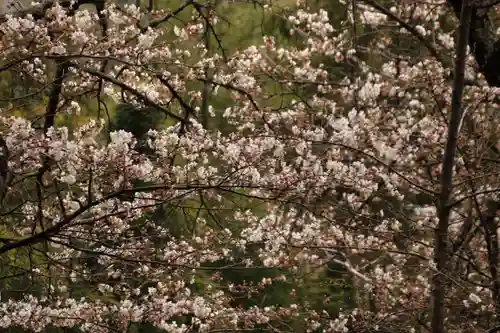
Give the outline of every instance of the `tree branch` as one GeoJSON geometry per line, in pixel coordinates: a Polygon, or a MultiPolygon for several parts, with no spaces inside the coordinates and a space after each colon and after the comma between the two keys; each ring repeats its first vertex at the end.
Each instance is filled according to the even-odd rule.
{"type": "Polygon", "coordinates": [[[133,88],[111,76],[102,72],[87,68],[74,64],[70,65],[77,68],[78,68],[89,74],[103,79],[123,89],[124,90],[129,92],[141,99],[146,105],[158,108],[160,110],[169,116],[180,122],[184,122],[183,118],[173,113],[167,109],[154,102],[146,96],[137,90],[133,88]]]}
{"type": "Polygon", "coordinates": [[[374,0],[362,0],[367,4],[386,16],[391,20],[396,22],[402,27],[406,29],[409,33],[415,37],[427,48],[431,55],[435,58],[440,62],[444,64],[446,63],[438,51],[433,43],[428,40],[421,34],[410,24],[407,23],[388,9],[374,0]]]}
{"type": "Polygon", "coordinates": [[[461,14],[458,41],[456,52],[455,73],[453,86],[451,110],[451,116],[449,121],[447,139],[443,160],[441,182],[441,190],[438,203],[438,225],[435,231],[435,240],[434,259],[437,271],[432,280],[432,292],[431,333],[444,333],[445,305],[444,301],[446,290],[446,275],[449,262],[449,244],[448,235],[450,210],[449,203],[453,187],[452,181],[459,129],[462,112],[462,95],[465,81],[464,78],[466,54],[472,13],[472,8],[468,6],[463,6],[461,14]]]}

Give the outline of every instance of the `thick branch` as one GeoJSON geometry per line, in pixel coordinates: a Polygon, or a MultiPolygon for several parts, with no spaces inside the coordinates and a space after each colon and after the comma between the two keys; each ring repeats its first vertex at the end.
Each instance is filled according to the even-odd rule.
{"type": "Polygon", "coordinates": [[[454,164],[457,146],[458,133],[462,110],[462,96],[464,85],[464,76],[466,55],[469,31],[471,20],[472,9],[468,6],[463,6],[460,21],[459,35],[456,53],[455,74],[453,88],[451,110],[451,116],[449,121],[447,139],[443,160],[441,182],[441,191],[438,204],[438,216],[439,220],[438,225],[435,231],[435,242],[434,259],[437,271],[432,280],[432,294],[431,333],[444,333],[445,306],[444,299],[445,299],[446,273],[449,262],[449,244],[448,236],[450,209],[449,202],[451,197],[453,185],[452,180],[454,164]]]}
{"type": "Polygon", "coordinates": [[[500,252],[497,233],[497,229],[498,225],[496,221],[498,209],[500,208],[500,203],[494,200],[487,200],[487,209],[484,215],[480,219],[484,232],[484,236],[486,244],[488,256],[488,263],[492,282],[491,289],[496,311],[498,313],[500,309],[500,274],[498,265],[500,258],[500,252]]]}
{"type": "Polygon", "coordinates": [[[65,73],[67,66],[64,62],[60,60],[56,60],[56,72],[55,77],[50,93],[48,97],[48,103],[46,108],[44,128],[44,133],[47,133],[48,129],[54,126],[55,117],[56,115],[62,89],[63,82],[65,73]]]}

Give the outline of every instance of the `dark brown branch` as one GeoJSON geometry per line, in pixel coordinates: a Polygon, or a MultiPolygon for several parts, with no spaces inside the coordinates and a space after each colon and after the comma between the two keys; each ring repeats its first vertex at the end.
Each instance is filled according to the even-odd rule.
{"type": "MultiPolygon", "coordinates": [[[[153,185],[128,189],[123,189],[109,194],[101,198],[88,203],[73,213],[66,216],[61,221],[50,227],[40,232],[25,238],[16,240],[12,239],[0,248],[0,254],[6,253],[12,250],[22,247],[37,244],[46,240],[50,237],[56,235],[80,216],[91,208],[96,206],[108,200],[118,197],[123,194],[128,193],[133,193],[150,192],[152,191],[169,189],[168,187],[162,184],[157,185],[153,185]]],[[[195,186],[188,185],[186,186],[179,186],[175,189],[182,190],[190,190],[198,188],[207,189],[224,189],[219,186],[207,186],[199,185],[195,186]]]]}
{"type": "Polygon", "coordinates": [[[488,265],[491,277],[491,289],[496,311],[498,312],[500,308],[500,274],[498,265],[500,258],[500,252],[497,232],[498,224],[496,221],[498,209],[500,208],[500,202],[493,200],[487,200],[487,208],[485,214],[480,219],[484,231],[484,235],[487,251],[488,261],[488,265]]]}
{"type": "Polygon", "coordinates": [[[159,19],[151,21],[148,25],[142,28],[141,29],[142,34],[143,33],[147,31],[149,27],[154,28],[158,27],[161,24],[167,21],[176,16],[186,8],[194,3],[193,2],[192,0],[188,0],[185,4],[181,6],[171,13],[159,19]]]}
{"type": "Polygon", "coordinates": [[[455,73],[453,87],[451,109],[451,116],[449,121],[447,139],[443,160],[441,182],[441,190],[438,203],[438,216],[439,220],[435,233],[435,240],[434,259],[437,271],[432,280],[432,298],[431,302],[432,306],[431,319],[431,333],[441,333],[445,332],[444,328],[445,312],[446,275],[449,262],[449,242],[448,238],[449,220],[451,210],[449,203],[451,197],[453,186],[452,180],[455,161],[460,120],[462,113],[462,95],[465,81],[464,78],[466,54],[472,10],[469,6],[463,6],[461,14],[458,41],[456,53],[455,73]]]}
{"type": "MultiPolygon", "coordinates": [[[[184,110],[186,115],[190,115],[194,116],[195,114],[195,110],[189,105],[186,102],[168,81],[168,79],[166,79],[159,74],[156,77],[158,78],[160,82],[168,88],[175,100],[177,100],[181,106],[184,110]]],[[[182,119],[182,123],[186,123],[187,119],[184,119],[180,118],[182,119]]]]}
{"type": "Polygon", "coordinates": [[[129,92],[136,96],[143,101],[146,105],[151,106],[157,108],[167,115],[173,118],[178,121],[183,122],[184,120],[183,118],[175,114],[156,103],[137,90],[118,80],[102,72],[87,68],[85,68],[75,64],[72,64],[72,66],[78,68],[91,75],[96,77],[101,78],[119,87],[124,90],[129,92]]]}
{"type": "Polygon", "coordinates": [[[52,88],[48,97],[48,101],[45,114],[44,133],[46,133],[50,127],[53,127],[62,89],[63,79],[67,68],[67,64],[60,60],[56,60],[56,72],[54,81],[52,85],[52,88]]]}
{"type": "Polygon", "coordinates": [[[442,63],[445,63],[444,59],[443,59],[433,43],[432,43],[419,33],[412,25],[407,23],[393,13],[387,8],[380,4],[374,0],[362,0],[367,4],[386,16],[391,20],[397,22],[401,27],[405,28],[408,32],[419,40],[428,50],[432,56],[442,63]]]}

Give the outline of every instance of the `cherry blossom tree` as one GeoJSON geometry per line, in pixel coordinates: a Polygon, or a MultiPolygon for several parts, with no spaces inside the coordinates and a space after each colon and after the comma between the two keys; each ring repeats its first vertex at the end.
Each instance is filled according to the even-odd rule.
{"type": "Polygon", "coordinates": [[[153,11],[90,0],[49,2],[3,17],[0,26],[1,73],[28,79],[34,84],[29,96],[11,96],[1,111],[2,136],[8,148],[9,172],[13,174],[0,209],[2,285],[21,276],[31,287],[0,303],[0,327],[39,331],[55,326],[93,332],[128,331],[133,323],[147,323],[169,332],[294,331],[290,323],[299,318],[307,332],[499,332],[500,291],[498,225],[498,102],[497,34],[489,18],[497,15],[496,1],[410,1],[337,1],[347,14],[341,22],[331,22],[325,9],[314,11],[303,1],[287,11],[270,3],[258,3],[267,15],[285,18],[296,43],[281,44],[272,36],[264,36],[261,43],[227,54],[217,33],[218,16],[207,3],[187,1],[177,8],[153,11]],[[235,298],[256,296],[291,278],[324,271],[333,264],[342,267],[353,290],[353,306],[336,312],[318,309],[290,294],[292,303],[247,307],[236,307],[235,298]],[[111,129],[107,116],[111,104],[126,103],[144,111],[155,109],[164,115],[169,126],[147,132],[148,152],[138,148],[137,138],[127,131],[111,129]],[[165,204],[196,211],[188,234],[174,234],[174,221],[154,214],[165,204]],[[226,282],[221,272],[260,268],[269,275],[258,284],[226,282]],[[95,101],[98,116],[71,130],[61,124],[62,117],[75,117],[89,100],[95,101]],[[15,114],[13,105],[34,95],[44,103],[43,114],[15,114]],[[228,94],[232,99],[224,109],[215,109],[207,100],[209,93],[213,99],[228,94]],[[206,127],[206,110],[211,116],[222,115],[224,128],[206,127]],[[200,36],[213,36],[209,54],[200,36]],[[190,20],[176,20],[188,12],[190,20]]]}

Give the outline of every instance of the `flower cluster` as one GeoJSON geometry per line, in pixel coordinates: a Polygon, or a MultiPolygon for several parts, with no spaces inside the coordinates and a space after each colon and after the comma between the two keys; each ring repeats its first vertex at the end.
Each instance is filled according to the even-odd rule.
{"type": "MultiPolygon", "coordinates": [[[[325,9],[315,13],[301,6],[286,18],[296,35],[296,44],[281,44],[272,36],[265,36],[261,42],[225,56],[211,55],[198,39],[208,23],[216,25],[215,17],[206,18],[193,1],[194,17],[183,26],[159,25],[173,16],[161,10],[148,17],[134,5],[122,9],[110,4],[103,12],[109,24],[104,29],[98,14],[83,9],[73,13],[58,3],[45,12],[45,18],[7,16],[1,24],[1,55],[9,68],[39,88],[36,93],[46,99],[41,130],[38,114],[13,115],[10,106],[1,106],[0,128],[10,150],[9,166],[15,176],[2,206],[0,232],[9,238],[0,248],[0,255],[7,260],[29,245],[45,255],[29,264],[29,279],[45,286],[47,290],[0,303],[0,327],[41,331],[47,327],[76,327],[89,332],[108,332],[110,327],[126,328],[131,322],[148,323],[169,332],[278,328],[273,325],[302,318],[307,331],[344,332],[349,328],[397,327],[408,332],[420,327],[420,310],[428,305],[435,268],[433,236],[439,216],[435,206],[440,189],[439,179],[452,91],[449,82],[453,39],[444,1],[397,3],[382,13],[375,5],[335,2],[349,14],[341,29],[334,28],[325,9]],[[308,301],[241,308],[234,305],[239,294],[258,295],[266,292],[266,285],[288,282],[283,274],[276,277],[274,269],[280,269],[301,281],[300,274],[326,274],[333,264],[343,270],[356,295],[353,307],[335,313],[312,308],[308,301]],[[125,130],[111,131],[105,120],[88,119],[78,126],[66,126],[56,121],[46,127],[55,116],[90,116],[83,106],[90,99],[96,100],[100,111],[116,101],[156,108],[166,114],[168,126],[147,132],[148,154],[137,150],[137,138],[125,130]],[[257,285],[232,283],[213,272],[235,267],[241,269],[261,268],[270,274],[257,285]],[[221,126],[204,128],[196,117],[203,106],[220,95],[229,96],[223,107],[212,105],[205,108],[220,117],[221,126]],[[378,29],[363,44],[355,29],[359,24],[378,29]],[[175,230],[180,218],[164,210],[177,210],[186,216],[186,233],[175,230]],[[391,26],[389,13],[412,25],[412,30],[391,26]],[[70,293],[85,284],[96,297],[78,297],[70,293]],[[204,84],[212,97],[198,90],[204,84]],[[436,41],[426,46],[421,39],[436,41]]],[[[497,229],[478,232],[492,201],[498,199],[497,132],[498,88],[489,87],[469,56],[466,77],[475,83],[465,88],[464,107],[466,111],[458,141],[459,158],[455,166],[452,198],[450,259],[449,318],[464,312],[474,321],[479,315],[494,319],[496,307],[491,270],[495,265],[491,245],[497,229]]],[[[449,319],[449,332],[461,332],[462,322],[449,319]]]]}

